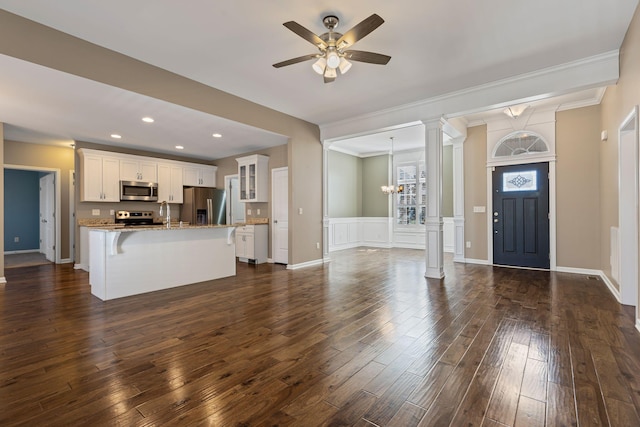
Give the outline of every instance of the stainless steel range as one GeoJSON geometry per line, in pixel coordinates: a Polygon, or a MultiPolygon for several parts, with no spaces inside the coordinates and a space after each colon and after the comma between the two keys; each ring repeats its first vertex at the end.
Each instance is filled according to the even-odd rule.
{"type": "Polygon", "coordinates": [[[152,225],[156,224],[154,221],[154,211],[126,211],[122,210],[116,212],[115,219],[115,224],[123,224],[126,226],[133,226],[152,225]]]}

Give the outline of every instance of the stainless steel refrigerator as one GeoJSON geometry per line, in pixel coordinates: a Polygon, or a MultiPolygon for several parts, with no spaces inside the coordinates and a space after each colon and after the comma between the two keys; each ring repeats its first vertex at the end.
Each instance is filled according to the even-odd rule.
{"type": "Polygon", "coordinates": [[[225,190],[221,189],[198,187],[184,187],[184,193],[183,204],[181,208],[180,220],[195,225],[203,225],[226,224],[226,194],[225,190]]]}

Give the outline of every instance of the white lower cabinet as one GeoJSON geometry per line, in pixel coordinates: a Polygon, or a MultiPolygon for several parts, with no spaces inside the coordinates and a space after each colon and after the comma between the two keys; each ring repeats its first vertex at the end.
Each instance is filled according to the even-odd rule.
{"type": "Polygon", "coordinates": [[[236,256],[243,262],[250,262],[256,264],[267,262],[268,250],[268,224],[259,224],[257,225],[247,225],[236,228],[236,256]]]}

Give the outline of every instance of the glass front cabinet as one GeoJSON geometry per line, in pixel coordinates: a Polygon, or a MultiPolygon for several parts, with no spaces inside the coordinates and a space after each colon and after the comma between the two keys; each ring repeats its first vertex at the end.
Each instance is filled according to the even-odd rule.
{"type": "Polygon", "coordinates": [[[424,161],[412,161],[398,163],[395,168],[395,179],[398,191],[395,195],[395,219],[397,228],[403,227],[420,226],[425,224],[426,210],[426,180],[425,165],[424,161]]]}
{"type": "Polygon", "coordinates": [[[268,156],[260,155],[252,155],[247,157],[237,158],[240,190],[240,202],[268,202],[268,156]]]}

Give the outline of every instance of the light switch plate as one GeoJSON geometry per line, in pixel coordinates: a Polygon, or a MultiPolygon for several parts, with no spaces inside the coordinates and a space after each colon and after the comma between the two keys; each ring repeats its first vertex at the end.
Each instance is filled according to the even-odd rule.
{"type": "Polygon", "coordinates": [[[248,208],[250,209],[247,209],[247,215],[252,215],[252,209],[248,208]]]}
{"type": "Polygon", "coordinates": [[[100,209],[92,209],[92,215],[95,216],[99,216],[100,214],[100,209]]]}
{"type": "Polygon", "coordinates": [[[486,211],[486,207],[484,206],[474,206],[473,208],[473,212],[476,213],[485,213],[486,211]]]}

